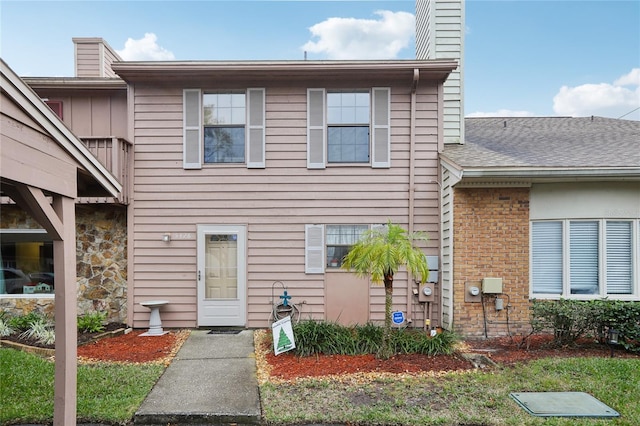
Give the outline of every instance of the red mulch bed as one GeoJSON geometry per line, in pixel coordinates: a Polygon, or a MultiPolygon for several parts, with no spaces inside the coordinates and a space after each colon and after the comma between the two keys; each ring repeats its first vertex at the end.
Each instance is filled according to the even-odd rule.
{"type": "Polygon", "coordinates": [[[135,330],[125,334],[109,338],[102,339],[92,343],[78,347],[78,357],[98,361],[102,361],[136,363],[141,363],[163,361],[169,361],[178,349],[188,334],[180,331],[172,331],[161,336],[139,336],[148,330],[135,330]]]}
{"type": "MultiPolygon", "coordinates": [[[[377,359],[374,355],[343,356],[339,355],[324,355],[305,357],[299,357],[290,352],[275,356],[272,350],[265,346],[255,348],[266,353],[265,357],[271,377],[287,380],[303,377],[311,377],[357,373],[411,373],[452,371],[474,369],[473,365],[459,354],[434,356],[414,354],[406,355],[398,355],[386,360],[377,359]]],[[[140,337],[147,330],[134,330],[127,334],[102,339],[78,347],[78,356],[85,360],[138,363],[151,362],[169,362],[189,334],[189,330],[174,330],[162,336],[140,337]]],[[[552,344],[552,335],[536,335],[530,337],[528,350],[526,345],[520,345],[522,339],[517,337],[504,337],[481,340],[466,340],[462,345],[465,352],[481,353],[500,365],[511,365],[515,363],[547,357],[610,357],[610,347],[586,339],[579,341],[576,345],[557,347],[552,344]]],[[[640,355],[628,352],[618,347],[614,349],[614,356],[620,358],[636,358],[640,355]]]]}
{"type": "Polygon", "coordinates": [[[373,355],[324,355],[305,357],[299,357],[291,353],[286,353],[276,356],[272,353],[267,353],[266,360],[271,368],[270,373],[271,377],[287,380],[303,377],[315,377],[329,375],[338,375],[358,373],[409,373],[466,370],[474,368],[470,362],[457,355],[450,355],[428,356],[416,354],[398,355],[385,360],[377,358],[373,355]]]}

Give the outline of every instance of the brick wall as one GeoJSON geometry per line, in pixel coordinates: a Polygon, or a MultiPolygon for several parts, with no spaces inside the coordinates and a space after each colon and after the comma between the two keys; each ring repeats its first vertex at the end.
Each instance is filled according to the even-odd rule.
{"type": "Polygon", "coordinates": [[[454,330],[459,333],[468,337],[485,337],[485,332],[489,337],[528,332],[529,304],[529,188],[456,188],[454,194],[454,309],[454,330]],[[465,302],[465,283],[474,281],[479,285],[484,277],[495,277],[503,279],[503,292],[499,297],[503,299],[505,310],[495,311],[495,295],[486,295],[480,299],[484,302],[465,302]]]}

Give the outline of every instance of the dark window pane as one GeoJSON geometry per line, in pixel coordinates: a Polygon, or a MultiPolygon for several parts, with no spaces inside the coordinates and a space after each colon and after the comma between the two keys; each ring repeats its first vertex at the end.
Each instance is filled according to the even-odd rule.
{"type": "Polygon", "coordinates": [[[369,126],[356,126],[334,127],[329,126],[327,135],[328,143],[328,161],[331,163],[365,163],[369,162],[369,126]]]}
{"type": "Polygon", "coordinates": [[[205,127],[204,132],[204,155],[205,163],[243,163],[245,159],[245,131],[244,127],[205,127]]]}

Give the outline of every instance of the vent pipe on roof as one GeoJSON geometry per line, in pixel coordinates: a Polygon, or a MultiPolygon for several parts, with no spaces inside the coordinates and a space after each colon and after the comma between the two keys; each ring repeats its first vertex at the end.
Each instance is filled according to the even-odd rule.
{"type": "Polygon", "coordinates": [[[504,123],[504,128],[507,128],[507,121],[506,120],[502,123],[504,123]]]}

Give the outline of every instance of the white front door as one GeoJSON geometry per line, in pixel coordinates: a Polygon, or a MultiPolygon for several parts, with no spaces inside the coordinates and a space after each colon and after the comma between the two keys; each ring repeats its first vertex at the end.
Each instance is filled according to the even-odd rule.
{"type": "Polygon", "coordinates": [[[199,225],[197,245],[198,266],[198,326],[245,326],[246,322],[246,227],[239,225],[226,226],[204,225],[199,225]]]}

